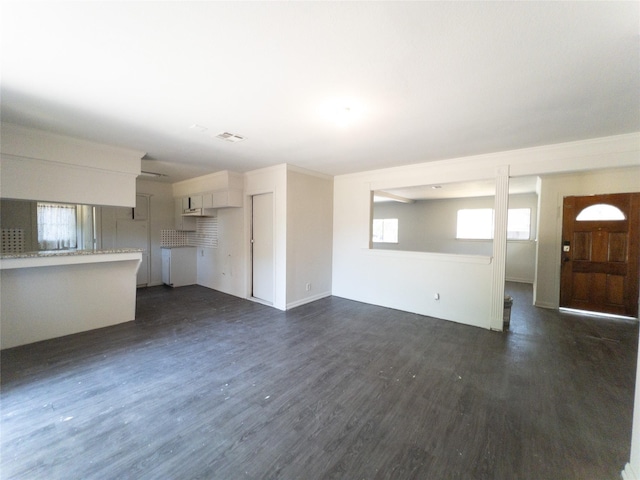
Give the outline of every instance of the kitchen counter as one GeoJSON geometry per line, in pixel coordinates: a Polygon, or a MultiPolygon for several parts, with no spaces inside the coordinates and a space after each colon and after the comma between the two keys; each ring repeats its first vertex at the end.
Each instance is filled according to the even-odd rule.
{"type": "Polygon", "coordinates": [[[31,252],[0,256],[0,268],[1,272],[0,291],[2,306],[0,318],[1,330],[1,349],[8,348],[134,320],[136,300],[136,275],[142,259],[142,249],[113,249],[109,250],[87,250],[44,252],[31,252]]]}
{"type": "Polygon", "coordinates": [[[128,249],[82,250],[42,251],[7,254],[0,255],[0,270],[19,268],[29,268],[46,266],[69,265],[73,264],[94,263],[141,259],[141,249],[128,249]]]}

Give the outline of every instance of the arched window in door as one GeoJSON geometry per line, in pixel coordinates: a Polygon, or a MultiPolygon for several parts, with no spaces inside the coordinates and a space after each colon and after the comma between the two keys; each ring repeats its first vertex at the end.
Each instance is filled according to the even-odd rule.
{"type": "Polygon", "coordinates": [[[612,205],[603,203],[601,204],[594,204],[583,209],[576,218],[576,221],[618,221],[625,220],[626,218],[623,212],[618,208],[612,205]]]}

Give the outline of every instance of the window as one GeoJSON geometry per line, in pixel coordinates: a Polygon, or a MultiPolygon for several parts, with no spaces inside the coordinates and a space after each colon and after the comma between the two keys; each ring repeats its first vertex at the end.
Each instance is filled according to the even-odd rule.
{"type": "Polygon", "coordinates": [[[398,243],[398,218],[390,218],[388,219],[374,219],[373,222],[372,241],[378,243],[398,243]]]}
{"type": "Polygon", "coordinates": [[[38,241],[40,250],[56,250],[73,249],[77,248],[76,206],[51,203],[42,203],[38,202],[37,207],[38,241]]]}
{"type": "MultiPolygon", "coordinates": [[[[457,239],[488,240],[493,239],[494,225],[494,209],[486,208],[480,209],[462,209],[457,211],[457,239]]],[[[508,209],[507,239],[511,240],[529,240],[531,229],[531,209],[527,208],[520,208],[518,209],[508,209]]]]}
{"type": "Polygon", "coordinates": [[[519,208],[517,209],[508,209],[507,232],[507,239],[512,240],[530,240],[531,218],[531,209],[527,208],[519,208]]]}
{"type": "Polygon", "coordinates": [[[612,205],[604,204],[596,204],[585,208],[580,212],[576,218],[576,221],[618,221],[625,220],[625,215],[620,209],[612,205]]]}
{"type": "Polygon", "coordinates": [[[486,208],[480,209],[462,209],[457,211],[457,233],[456,238],[461,239],[470,239],[489,240],[493,238],[493,230],[494,222],[493,209],[486,208]]]}

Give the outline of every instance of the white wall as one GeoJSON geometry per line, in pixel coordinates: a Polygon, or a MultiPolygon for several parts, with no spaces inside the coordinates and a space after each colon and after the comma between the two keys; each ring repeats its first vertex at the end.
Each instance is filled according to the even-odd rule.
{"type": "Polygon", "coordinates": [[[331,295],[332,228],[333,214],[333,181],[331,177],[301,170],[289,166],[287,173],[287,296],[287,309],[331,295]],[[305,289],[309,283],[309,290],[305,289]]]}
{"type": "Polygon", "coordinates": [[[140,172],[140,160],[144,153],[90,142],[8,124],[1,124],[0,160],[1,162],[0,197],[7,198],[95,205],[135,206],[135,181],[140,172]]]}
{"type": "Polygon", "coordinates": [[[432,217],[433,212],[429,207],[434,204],[430,201],[418,201],[414,203],[380,202],[373,204],[373,219],[398,218],[398,243],[374,243],[373,248],[378,249],[391,250],[444,252],[437,250],[430,250],[433,248],[430,244],[430,236],[434,234],[434,229],[440,229],[432,217]]]}
{"type": "MultiPolygon", "coordinates": [[[[252,171],[245,174],[245,216],[245,226],[244,230],[249,236],[251,231],[251,196],[266,193],[273,193],[274,207],[274,284],[273,307],[286,311],[287,279],[287,168],[286,163],[276,166],[252,171]]],[[[250,243],[245,241],[245,270],[247,274],[247,280],[245,288],[245,297],[251,298],[251,264],[250,243]]]]}
{"type": "Polygon", "coordinates": [[[534,303],[538,306],[550,308],[558,308],[559,304],[560,274],[560,257],[562,226],[562,212],[563,198],[566,196],[634,192],[640,191],[640,166],[638,167],[611,169],[602,169],[581,173],[542,176],[539,183],[539,225],[536,282],[534,290],[534,303]]]}
{"type": "Polygon", "coordinates": [[[222,208],[215,210],[218,222],[218,248],[197,247],[197,284],[242,298],[246,298],[245,246],[248,242],[244,233],[244,222],[245,208],[222,208]]]}
{"type": "MultiPolygon", "coordinates": [[[[457,211],[461,209],[494,207],[494,197],[469,197],[463,198],[432,200],[421,200],[414,203],[382,202],[374,204],[374,218],[399,218],[399,240],[397,244],[385,243],[376,243],[372,246],[376,249],[417,251],[492,256],[492,241],[472,240],[456,240],[457,218],[457,211]]],[[[535,275],[535,247],[537,212],[537,194],[509,195],[509,208],[530,208],[532,213],[531,240],[507,241],[507,263],[506,278],[510,281],[533,283],[535,275]]]]}

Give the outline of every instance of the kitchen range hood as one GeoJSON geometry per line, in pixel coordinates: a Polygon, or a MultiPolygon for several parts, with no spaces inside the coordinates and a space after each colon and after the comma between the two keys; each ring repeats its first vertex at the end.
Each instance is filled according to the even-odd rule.
{"type": "Polygon", "coordinates": [[[184,209],[182,215],[183,216],[187,216],[206,217],[215,216],[208,213],[205,209],[199,208],[192,208],[188,209],[184,209]]]}

